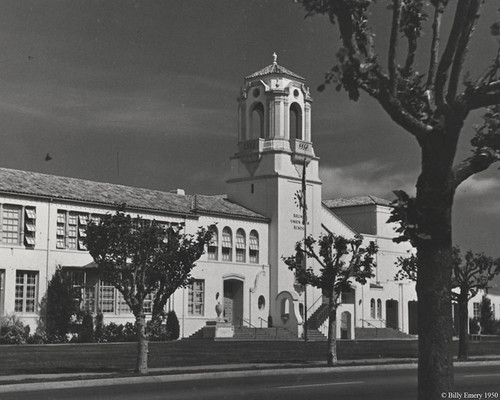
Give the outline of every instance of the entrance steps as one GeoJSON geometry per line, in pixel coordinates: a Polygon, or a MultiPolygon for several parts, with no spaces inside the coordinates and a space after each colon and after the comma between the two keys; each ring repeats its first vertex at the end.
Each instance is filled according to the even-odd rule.
{"type": "MultiPolygon", "coordinates": [[[[255,328],[251,327],[235,326],[234,329],[234,336],[231,338],[218,338],[214,340],[221,341],[221,340],[228,341],[237,341],[256,340],[260,341],[275,340],[300,340],[293,333],[285,328],[280,327],[266,328],[255,328]]],[[[203,339],[203,327],[187,338],[188,339],[203,339]]]]}
{"type": "Polygon", "coordinates": [[[310,341],[326,341],[327,339],[327,337],[321,333],[318,329],[314,329],[308,328],[307,331],[307,340],[310,341]]]}
{"type": "Polygon", "coordinates": [[[355,335],[356,339],[410,339],[415,338],[415,335],[410,335],[400,331],[400,330],[393,328],[380,328],[371,327],[367,328],[355,328],[355,335]]]}

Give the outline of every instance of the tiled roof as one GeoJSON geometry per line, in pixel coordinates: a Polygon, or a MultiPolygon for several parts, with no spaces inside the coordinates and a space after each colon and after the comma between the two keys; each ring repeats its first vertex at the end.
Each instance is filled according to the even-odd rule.
{"type": "Polygon", "coordinates": [[[245,79],[250,79],[258,77],[267,75],[276,74],[287,75],[293,78],[298,79],[303,81],[306,80],[302,77],[281,66],[274,62],[272,64],[246,77],[245,79]]]}
{"type": "Polygon", "coordinates": [[[171,193],[148,189],[131,187],[127,186],[45,174],[4,168],[0,168],[0,192],[14,194],[81,202],[111,206],[125,203],[128,208],[188,215],[211,214],[262,220],[267,220],[264,216],[229,201],[224,196],[184,195],[171,193]]]}
{"type": "Polygon", "coordinates": [[[364,195],[362,196],[358,196],[346,198],[340,198],[329,200],[324,200],[323,202],[325,206],[331,209],[337,208],[357,206],[370,205],[375,205],[390,206],[391,202],[387,200],[370,195],[364,195]]]}

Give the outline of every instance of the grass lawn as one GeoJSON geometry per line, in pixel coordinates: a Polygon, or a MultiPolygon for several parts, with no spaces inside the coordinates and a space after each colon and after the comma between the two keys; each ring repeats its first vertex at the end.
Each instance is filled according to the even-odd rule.
{"type": "MultiPolygon", "coordinates": [[[[215,342],[208,340],[186,340],[171,342],[150,342],[149,367],[182,367],[196,365],[267,362],[272,363],[287,362],[294,363],[325,360],[326,342],[310,342],[306,344],[299,341],[227,341],[215,342]]],[[[134,369],[137,347],[136,343],[101,343],[95,344],[31,345],[0,345],[0,375],[16,373],[37,373],[99,371],[127,371],[134,369]]],[[[417,340],[368,340],[364,341],[338,341],[338,355],[341,360],[376,358],[405,358],[417,356],[417,340]]],[[[499,341],[470,342],[470,356],[500,354],[499,341]]]]}

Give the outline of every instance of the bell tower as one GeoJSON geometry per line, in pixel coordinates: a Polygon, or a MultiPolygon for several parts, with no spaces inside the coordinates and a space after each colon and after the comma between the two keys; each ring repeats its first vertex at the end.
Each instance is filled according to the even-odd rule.
{"type": "Polygon", "coordinates": [[[296,242],[303,239],[305,234],[318,237],[321,229],[321,184],[318,173],[318,161],[313,148],[311,129],[311,108],[312,100],[304,78],[279,65],[275,53],[272,64],[248,76],[244,80],[238,100],[238,144],[237,151],[231,159],[231,170],[228,182],[228,199],[266,216],[270,219],[270,225],[268,249],[271,268],[270,295],[271,313],[275,326],[289,325],[282,321],[281,299],[286,292],[294,299],[289,306],[295,307],[298,318],[297,325],[301,324],[300,315],[303,311],[304,301],[303,295],[295,284],[295,277],[282,260],[282,256],[293,255],[296,242]],[[306,202],[307,216],[305,225],[303,218],[302,188],[306,186],[306,202]]]}

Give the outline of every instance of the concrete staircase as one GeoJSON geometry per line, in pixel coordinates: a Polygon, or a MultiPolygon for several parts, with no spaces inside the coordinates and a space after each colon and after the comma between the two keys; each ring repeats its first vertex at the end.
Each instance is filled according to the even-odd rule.
{"type": "MultiPolygon", "coordinates": [[[[285,328],[280,327],[266,328],[258,328],[239,326],[234,326],[234,337],[230,338],[218,338],[217,341],[224,340],[232,341],[233,340],[237,341],[256,340],[260,341],[277,340],[298,340],[295,334],[294,334],[285,328]]],[[[204,339],[203,334],[203,327],[185,339],[204,339]]]]}
{"type": "Polygon", "coordinates": [[[360,339],[413,339],[417,336],[407,334],[397,329],[393,328],[378,328],[370,327],[368,328],[355,328],[355,336],[357,340],[360,339]]]}

